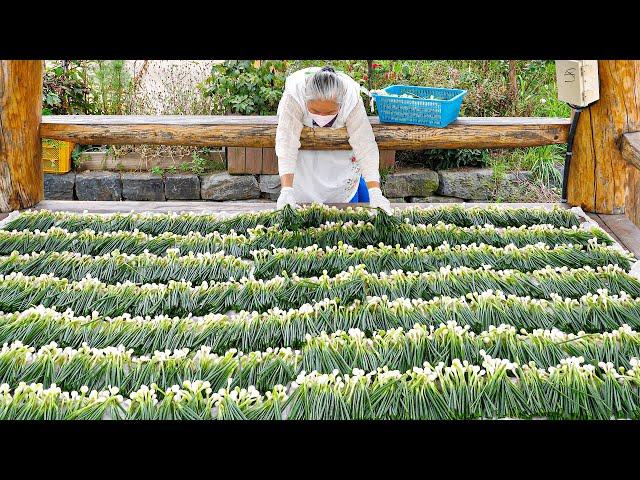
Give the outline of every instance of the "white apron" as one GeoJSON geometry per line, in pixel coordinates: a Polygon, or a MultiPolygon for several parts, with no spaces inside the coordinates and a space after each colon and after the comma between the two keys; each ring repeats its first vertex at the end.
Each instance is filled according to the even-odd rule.
{"type": "MultiPolygon", "coordinates": [[[[294,174],[293,191],[296,202],[301,203],[313,202],[326,203],[348,203],[357,192],[361,175],[360,168],[351,150],[324,150],[320,151],[312,150],[299,150],[294,174]]],[[[325,127],[313,126],[313,121],[309,114],[304,97],[304,83],[308,74],[320,70],[316,66],[293,73],[288,79],[286,87],[301,106],[303,113],[303,125],[312,128],[345,128],[345,120],[359,100],[360,90],[359,84],[345,74],[338,73],[347,85],[345,97],[338,114],[331,127],[325,127]]]]}

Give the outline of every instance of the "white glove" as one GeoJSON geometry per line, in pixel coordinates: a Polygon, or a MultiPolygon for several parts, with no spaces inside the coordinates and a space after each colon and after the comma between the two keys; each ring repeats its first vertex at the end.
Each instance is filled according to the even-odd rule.
{"type": "Polygon", "coordinates": [[[284,208],[285,205],[289,205],[294,209],[298,207],[294,197],[293,188],[291,187],[283,187],[277,201],[277,210],[284,208]]]}
{"type": "Polygon", "coordinates": [[[369,188],[370,206],[373,208],[382,208],[386,213],[391,214],[392,212],[390,201],[384,197],[379,187],[369,188]]]}

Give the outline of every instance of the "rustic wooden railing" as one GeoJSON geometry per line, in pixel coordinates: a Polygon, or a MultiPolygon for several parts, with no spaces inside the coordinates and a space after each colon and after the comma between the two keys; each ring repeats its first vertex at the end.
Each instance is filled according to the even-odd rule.
{"type": "MultiPolygon", "coordinates": [[[[41,135],[45,138],[53,138],[83,144],[159,144],[217,146],[227,147],[227,168],[230,173],[277,174],[277,160],[274,149],[277,116],[47,116],[42,119],[41,135]]],[[[504,148],[520,146],[535,146],[566,142],[569,120],[564,118],[491,118],[473,117],[461,118],[445,129],[438,129],[407,125],[381,124],[377,117],[369,117],[381,152],[380,159],[380,168],[391,167],[395,162],[395,151],[430,148],[504,148]]],[[[302,149],[350,149],[346,129],[318,129],[304,128],[301,137],[302,149]]]]}
{"type": "MultiPolygon", "coordinates": [[[[44,116],[42,120],[40,137],[71,141],[80,144],[151,144],[242,147],[274,147],[277,117],[273,116],[44,116]]],[[[429,128],[411,125],[381,124],[377,117],[369,117],[380,150],[410,150],[432,148],[503,148],[526,147],[566,143],[570,121],[565,118],[499,117],[462,117],[446,128],[429,128]]],[[[301,136],[301,148],[317,150],[350,150],[346,129],[315,129],[304,127],[301,136]]]]}

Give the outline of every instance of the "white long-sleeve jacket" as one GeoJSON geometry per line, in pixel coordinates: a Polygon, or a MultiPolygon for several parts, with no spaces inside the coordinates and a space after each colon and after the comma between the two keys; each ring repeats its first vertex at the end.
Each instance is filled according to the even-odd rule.
{"type": "Polygon", "coordinates": [[[338,73],[346,86],[345,96],[336,119],[331,127],[314,127],[306,107],[304,91],[307,77],[317,71],[317,66],[297,71],[288,77],[283,95],[278,108],[278,124],[276,132],[276,151],[280,175],[294,174],[294,195],[297,202],[332,202],[339,203],[348,202],[356,192],[361,175],[367,181],[379,181],[379,152],[360,92],[360,85],[344,73],[338,73]],[[353,150],[322,151],[300,150],[300,136],[303,126],[315,128],[339,128],[346,127],[349,137],[349,142],[353,150]]]}

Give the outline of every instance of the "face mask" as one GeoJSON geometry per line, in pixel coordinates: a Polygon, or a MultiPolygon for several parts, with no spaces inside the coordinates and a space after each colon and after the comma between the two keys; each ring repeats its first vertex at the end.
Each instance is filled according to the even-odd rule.
{"type": "Polygon", "coordinates": [[[310,117],[315,121],[315,123],[321,127],[323,127],[333,120],[334,119],[336,115],[322,115],[314,114],[310,113],[310,117]]]}

